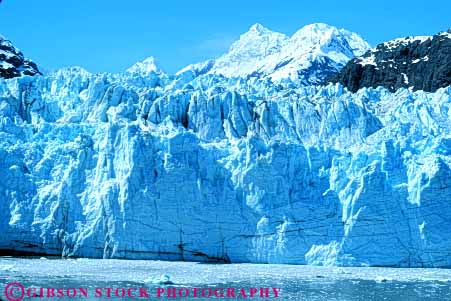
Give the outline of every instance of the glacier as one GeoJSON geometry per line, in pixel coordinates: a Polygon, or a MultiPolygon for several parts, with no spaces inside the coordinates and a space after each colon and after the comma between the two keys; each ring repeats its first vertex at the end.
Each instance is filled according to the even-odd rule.
{"type": "Polygon", "coordinates": [[[173,78],[154,72],[143,78],[134,73],[114,74],[92,74],[80,68],[69,68],[48,75],[0,80],[0,193],[2,218],[0,222],[0,249],[81,257],[273,263],[356,266],[451,267],[451,135],[451,88],[443,88],[434,93],[401,89],[394,94],[383,88],[364,88],[353,94],[338,84],[317,87],[283,83],[275,84],[268,80],[231,78],[206,74],[189,81],[180,76],[173,78]]]}
{"type": "Polygon", "coordinates": [[[91,73],[79,67],[66,68],[40,76],[24,76],[0,81],[0,252],[9,253],[45,254],[72,257],[146,259],[194,261],[305,264],[314,265],[416,267],[451,267],[451,87],[440,88],[434,93],[402,88],[392,92],[384,88],[362,88],[353,94],[340,84],[312,85],[368,47],[356,34],[319,24],[305,27],[299,31],[312,40],[312,53],[293,58],[275,70],[270,65],[289,56],[293,38],[271,32],[259,25],[254,26],[221,58],[186,67],[174,75],[165,74],[152,57],[136,64],[123,73],[91,73]],[[262,63],[261,76],[253,76],[255,69],[243,69],[244,74],[235,74],[241,60],[233,61],[233,52],[262,63]],[[263,55],[251,42],[254,38],[271,42],[263,55]],[[309,70],[291,76],[290,70],[309,70]],[[246,45],[238,51],[236,45],[246,45]],[[319,60],[326,64],[311,64],[319,60]],[[312,38],[317,34],[326,38],[312,38]]]}

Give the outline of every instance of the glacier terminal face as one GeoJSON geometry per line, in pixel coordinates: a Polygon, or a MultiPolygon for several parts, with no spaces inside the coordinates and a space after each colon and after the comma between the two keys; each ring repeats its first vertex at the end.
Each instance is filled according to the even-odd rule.
{"type": "MultiPolygon", "coordinates": [[[[83,257],[356,266],[451,267],[451,87],[441,87],[432,93],[411,89],[363,88],[352,93],[340,84],[317,85],[354,57],[364,54],[370,47],[356,34],[324,24],[313,24],[304,27],[290,37],[269,30],[256,23],[222,57],[186,67],[174,75],[165,74],[152,56],[119,74],[93,74],[79,67],[63,69],[40,76],[21,76],[0,81],[0,252],[46,254],[83,257]]],[[[347,64],[370,60],[363,55],[347,64]]]]}
{"type": "Polygon", "coordinates": [[[170,77],[146,68],[146,77],[133,72],[121,74],[92,74],[80,68],[69,68],[44,76],[24,77],[0,81],[0,249],[84,257],[271,263],[360,266],[451,267],[451,122],[451,88],[443,88],[434,93],[401,89],[394,94],[383,88],[364,88],[353,94],[338,84],[318,87],[273,83],[264,79],[232,79],[209,74],[187,79],[182,75],[170,77]]]}

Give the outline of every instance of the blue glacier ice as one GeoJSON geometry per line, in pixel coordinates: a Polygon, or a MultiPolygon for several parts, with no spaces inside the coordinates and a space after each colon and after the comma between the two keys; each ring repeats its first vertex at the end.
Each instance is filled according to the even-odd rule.
{"type": "MultiPolygon", "coordinates": [[[[94,74],[78,67],[64,69],[41,76],[0,79],[0,249],[79,257],[304,264],[317,265],[425,267],[451,267],[451,87],[440,89],[434,93],[401,89],[393,93],[383,88],[365,88],[351,94],[339,84],[323,86],[305,85],[297,79],[274,81],[267,77],[227,77],[221,74],[194,71],[192,66],[174,75],[167,75],[149,59],[120,74],[94,74]]],[[[211,68],[211,61],[195,67],[211,68]]]]}
{"type": "Polygon", "coordinates": [[[442,88],[435,93],[413,92],[404,89],[391,93],[382,88],[361,90],[353,95],[338,84],[321,87],[274,84],[270,81],[254,79],[231,79],[215,75],[203,75],[182,85],[183,78],[172,78],[155,72],[144,78],[131,74],[92,74],[79,68],[71,68],[45,76],[0,80],[0,213],[0,248],[51,254],[105,258],[142,258],[176,260],[218,260],[238,262],[286,263],[324,265],[366,265],[416,267],[451,267],[451,122],[451,88],[442,88]]]}

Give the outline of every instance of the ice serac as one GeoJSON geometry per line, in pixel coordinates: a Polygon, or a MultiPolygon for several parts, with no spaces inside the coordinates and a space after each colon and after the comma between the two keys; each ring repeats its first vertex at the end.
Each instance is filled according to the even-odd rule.
{"type": "Polygon", "coordinates": [[[153,73],[161,74],[164,73],[163,71],[158,65],[154,57],[149,57],[141,61],[136,63],[126,70],[126,72],[133,74],[147,75],[153,73]]]}
{"type": "MultiPolygon", "coordinates": [[[[393,93],[384,88],[364,88],[353,94],[339,84],[312,87],[296,81],[273,82],[264,78],[228,77],[216,74],[194,74],[171,76],[157,72],[125,72],[121,74],[93,74],[76,66],[42,76],[0,79],[0,251],[5,252],[23,252],[85,257],[271,263],[360,266],[451,267],[451,165],[451,87],[440,88],[433,93],[400,89],[393,93]]],[[[266,31],[259,26],[255,26],[255,34],[266,31]]],[[[311,26],[306,32],[318,30],[311,26]]]]}
{"type": "Polygon", "coordinates": [[[202,70],[201,74],[216,74],[228,77],[250,77],[267,78],[278,82],[288,79],[304,84],[318,84],[337,72],[351,59],[364,53],[371,47],[357,34],[322,23],[306,25],[290,37],[280,33],[274,32],[258,24],[251,26],[248,32],[241,35],[238,41],[234,42],[227,53],[214,60],[203,63],[188,66],[178,72],[179,75],[190,71],[199,74],[198,70],[202,70]]]}

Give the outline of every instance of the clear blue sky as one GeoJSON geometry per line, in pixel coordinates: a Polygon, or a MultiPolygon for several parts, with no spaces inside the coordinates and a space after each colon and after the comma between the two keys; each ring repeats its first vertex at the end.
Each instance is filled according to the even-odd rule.
{"type": "Polygon", "coordinates": [[[293,0],[255,1],[251,0],[195,1],[147,0],[3,0],[0,6],[0,32],[40,65],[50,69],[74,65],[82,66],[93,72],[108,71],[120,71],[152,54],[166,71],[173,72],[186,65],[219,55],[227,50],[228,46],[253,24],[258,22],[275,31],[291,34],[304,25],[315,22],[323,22],[357,32],[373,45],[397,37],[411,35],[428,35],[451,28],[451,0],[379,0],[373,1],[357,0],[293,0]]]}

